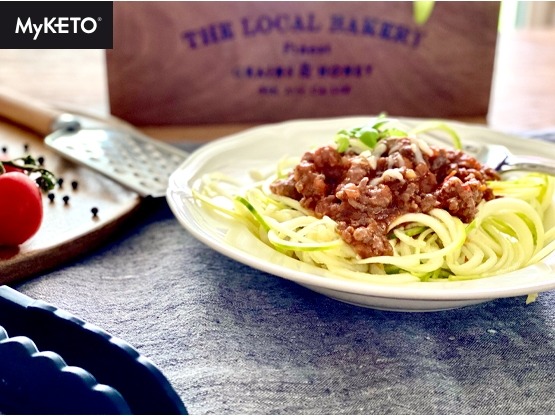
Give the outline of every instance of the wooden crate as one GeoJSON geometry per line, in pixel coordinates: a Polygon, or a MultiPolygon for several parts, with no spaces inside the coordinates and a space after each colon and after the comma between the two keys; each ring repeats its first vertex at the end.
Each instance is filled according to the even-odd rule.
{"type": "Polygon", "coordinates": [[[107,51],[107,69],[111,110],[113,114],[137,125],[191,124],[241,122],[270,122],[290,119],[387,113],[393,116],[443,117],[471,117],[487,115],[492,80],[500,2],[436,2],[428,20],[421,25],[414,20],[413,2],[281,2],[114,2],[114,48],[107,51]]]}

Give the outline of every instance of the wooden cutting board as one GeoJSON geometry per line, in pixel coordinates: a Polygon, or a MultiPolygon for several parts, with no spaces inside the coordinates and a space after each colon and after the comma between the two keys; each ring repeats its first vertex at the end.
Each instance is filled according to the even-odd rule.
{"type": "Polygon", "coordinates": [[[137,194],[102,176],[89,169],[63,159],[44,145],[41,137],[0,118],[0,148],[6,147],[11,159],[25,154],[25,145],[28,145],[28,152],[35,157],[43,156],[45,160],[44,166],[64,181],[62,186],[55,186],[53,203],[47,196],[43,195],[44,220],[37,234],[19,247],[0,247],[0,284],[9,284],[36,276],[49,270],[61,267],[70,260],[87,253],[100,245],[121,228],[132,215],[138,211],[142,200],[137,194]],[[90,210],[94,207],[98,209],[98,213],[95,217],[90,210]],[[71,186],[73,181],[77,181],[77,190],[71,186]],[[69,197],[68,203],[63,202],[64,196],[69,197]]]}

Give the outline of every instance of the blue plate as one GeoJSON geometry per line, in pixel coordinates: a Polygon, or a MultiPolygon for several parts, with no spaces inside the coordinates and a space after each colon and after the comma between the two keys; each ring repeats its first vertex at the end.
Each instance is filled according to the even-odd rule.
{"type": "Polygon", "coordinates": [[[112,336],[101,329],[85,322],[69,313],[44,302],[35,300],[6,286],[0,286],[0,413],[83,414],[187,414],[185,406],[166,378],[153,363],[124,341],[112,336]]]}
{"type": "Polygon", "coordinates": [[[101,384],[88,372],[81,368],[68,366],[58,354],[51,352],[39,352],[32,340],[26,337],[20,336],[9,338],[5,330],[0,326],[0,412],[6,414],[130,414],[131,410],[122,395],[114,388],[101,384]]]}

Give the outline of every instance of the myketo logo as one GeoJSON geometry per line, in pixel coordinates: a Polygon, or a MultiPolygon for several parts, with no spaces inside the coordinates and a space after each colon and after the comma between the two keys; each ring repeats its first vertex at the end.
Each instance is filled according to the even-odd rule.
{"type": "Polygon", "coordinates": [[[60,17],[58,18],[44,18],[43,23],[38,24],[32,23],[31,18],[27,18],[24,24],[20,18],[17,19],[15,33],[28,33],[33,34],[33,40],[36,40],[41,33],[42,32],[46,34],[50,33],[67,34],[71,33],[75,34],[79,32],[89,34],[95,32],[97,28],[97,21],[91,17],[87,17],[83,19],[79,17],[60,17]]]}
{"type": "Polygon", "coordinates": [[[0,48],[13,49],[37,48],[52,49],[111,49],[113,42],[113,3],[102,1],[77,1],[73,2],[63,1],[50,2],[46,1],[36,1],[14,2],[0,2],[0,48]]]}

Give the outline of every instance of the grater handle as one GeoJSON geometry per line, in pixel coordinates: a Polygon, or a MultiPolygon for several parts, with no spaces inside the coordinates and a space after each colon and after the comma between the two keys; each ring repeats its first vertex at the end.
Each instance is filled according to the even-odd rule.
{"type": "Polygon", "coordinates": [[[32,97],[28,97],[20,93],[1,86],[0,87],[0,116],[29,129],[43,136],[45,136],[61,128],[74,128],[78,127],[78,123],[74,117],[63,112],[50,107],[43,102],[32,97]]]}

